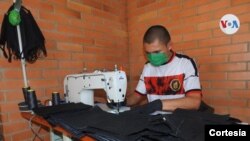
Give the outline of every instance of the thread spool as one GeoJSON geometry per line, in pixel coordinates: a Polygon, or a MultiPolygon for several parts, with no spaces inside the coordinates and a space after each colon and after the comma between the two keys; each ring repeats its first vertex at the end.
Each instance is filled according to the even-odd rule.
{"type": "Polygon", "coordinates": [[[53,92],[52,95],[52,104],[53,106],[61,104],[60,103],[60,96],[59,92],[53,92]]]}
{"type": "Polygon", "coordinates": [[[29,89],[30,91],[30,87],[29,86],[27,87],[23,87],[22,90],[24,98],[25,103],[28,104],[27,94],[29,89]]]}
{"type": "Polygon", "coordinates": [[[37,99],[36,94],[34,90],[30,89],[30,91],[29,89],[27,94],[28,106],[30,110],[31,108],[31,110],[38,107],[37,99]]]}

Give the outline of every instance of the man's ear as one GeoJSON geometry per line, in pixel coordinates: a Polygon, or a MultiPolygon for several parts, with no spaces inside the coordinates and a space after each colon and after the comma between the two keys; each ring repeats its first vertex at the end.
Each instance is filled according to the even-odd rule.
{"type": "Polygon", "coordinates": [[[167,49],[168,48],[170,51],[172,49],[173,43],[172,41],[169,41],[167,49]]]}

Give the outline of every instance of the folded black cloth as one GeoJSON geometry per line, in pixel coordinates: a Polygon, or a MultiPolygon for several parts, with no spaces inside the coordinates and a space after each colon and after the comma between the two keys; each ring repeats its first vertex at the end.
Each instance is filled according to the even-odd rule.
{"type": "Polygon", "coordinates": [[[166,141],[164,140],[173,141],[204,141],[204,126],[207,124],[235,124],[237,120],[233,119],[228,115],[219,115],[208,112],[202,112],[194,110],[190,110],[178,109],[171,114],[150,115],[149,114],[162,109],[162,104],[160,100],[157,100],[147,104],[119,114],[114,114],[103,111],[100,107],[96,106],[90,106],[82,104],[78,105],[78,106],[70,104],[69,103],[70,107],[77,107],[72,109],[67,106],[63,107],[55,107],[49,111],[45,110],[46,108],[39,108],[43,112],[39,114],[48,117],[48,122],[61,126],[73,134],[78,139],[83,136],[88,135],[98,140],[103,141],[166,141]]]}
{"type": "Polygon", "coordinates": [[[162,109],[162,104],[161,99],[160,101],[159,99],[148,103],[147,104],[135,107],[128,111],[126,111],[120,114],[143,114],[148,115],[156,111],[161,111],[162,109]]]}
{"type": "Polygon", "coordinates": [[[64,104],[52,106],[50,106],[34,108],[33,111],[35,114],[40,116],[46,119],[51,115],[58,114],[62,113],[75,112],[88,109],[91,108],[92,108],[92,106],[83,104],[84,103],[66,103],[64,104]]]}
{"type": "Polygon", "coordinates": [[[96,106],[97,107],[95,107],[77,112],[71,113],[64,113],[53,115],[50,116],[50,120],[53,120],[59,124],[66,124],[73,128],[84,132],[86,130],[90,127],[101,130],[110,132],[111,133],[125,136],[133,133],[138,132],[146,128],[147,126],[149,116],[142,115],[136,114],[124,114],[118,115],[110,113],[104,111],[100,108],[96,106]]]}

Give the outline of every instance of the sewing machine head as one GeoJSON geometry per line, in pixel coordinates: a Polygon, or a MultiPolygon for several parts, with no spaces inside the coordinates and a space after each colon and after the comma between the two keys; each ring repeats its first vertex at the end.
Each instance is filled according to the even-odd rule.
{"type": "Polygon", "coordinates": [[[101,71],[96,71],[92,73],[87,73],[75,74],[67,75],[64,80],[64,88],[65,98],[66,102],[81,102],[85,104],[92,105],[94,105],[94,89],[104,89],[105,93],[106,93],[108,105],[118,106],[122,104],[125,100],[126,91],[127,87],[127,80],[126,75],[124,71],[116,70],[114,71],[103,72],[101,71]]]}

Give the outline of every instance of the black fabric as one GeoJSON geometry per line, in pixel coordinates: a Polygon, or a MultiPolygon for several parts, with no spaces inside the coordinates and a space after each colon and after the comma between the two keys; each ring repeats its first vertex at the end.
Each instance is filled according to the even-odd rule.
{"type": "Polygon", "coordinates": [[[50,116],[56,114],[66,113],[77,112],[82,110],[86,110],[87,109],[92,108],[92,106],[86,105],[82,103],[66,103],[64,104],[53,106],[42,107],[34,108],[33,111],[35,114],[40,116],[46,119],[50,116]]]}
{"type": "Polygon", "coordinates": [[[129,111],[124,112],[119,115],[105,112],[100,108],[96,106],[93,107],[85,105],[80,107],[77,111],[72,109],[72,103],[67,106],[56,109],[57,107],[52,110],[45,110],[53,107],[46,107],[40,111],[47,111],[38,115],[48,116],[48,121],[52,124],[58,125],[64,128],[68,131],[72,133],[78,139],[86,135],[90,136],[100,141],[169,141],[204,141],[204,126],[207,124],[236,124],[237,119],[232,118],[228,115],[219,115],[207,112],[203,112],[192,110],[176,109],[172,114],[154,115],[149,114],[155,111],[161,109],[162,105],[160,101],[155,101],[142,106],[138,107],[129,111]],[[71,104],[71,108],[67,107],[71,104]]]}
{"type": "Polygon", "coordinates": [[[139,106],[136,107],[131,109],[130,111],[126,111],[120,114],[143,114],[144,114],[148,115],[156,111],[161,111],[162,109],[162,104],[161,100],[157,99],[159,100],[157,100],[150,102],[147,104],[139,106]]]}
{"type": "Polygon", "coordinates": [[[107,131],[114,134],[124,135],[125,136],[133,133],[138,132],[146,128],[149,118],[148,116],[137,114],[126,114],[118,115],[110,113],[103,111],[98,107],[93,108],[82,111],[71,113],[70,114],[64,113],[55,115],[51,115],[51,119],[55,120],[59,120],[76,129],[79,130],[83,131],[89,127],[93,127],[100,130],[107,131]]]}
{"type": "MultiPolygon", "coordinates": [[[[24,59],[28,62],[31,63],[35,62],[38,58],[42,55],[46,56],[47,54],[45,47],[45,39],[35,20],[33,16],[29,10],[22,6],[20,10],[21,21],[19,25],[20,26],[22,42],[24,59]]],[[[10,11],[14,8],[14,5],[12,5],[4,16],[1,29],[0,42],[0,48],[2,49],[4,56],[9,59],[8,60],[10,63],[12,58],[17,59],[21,59],[21,53],[19,49],[17,30],[16,26],[12,26],[9,22],[8,19],[8,15],[10,11]],[[7,54],[6,52],[6,47],[8,52],[7,54]]]]}
{"type": "Polygon", "coordinates": [[[214,113],[214,108],[207,104],[203,101],[201,101],[198,111],[203,112],[214,113]]]}

